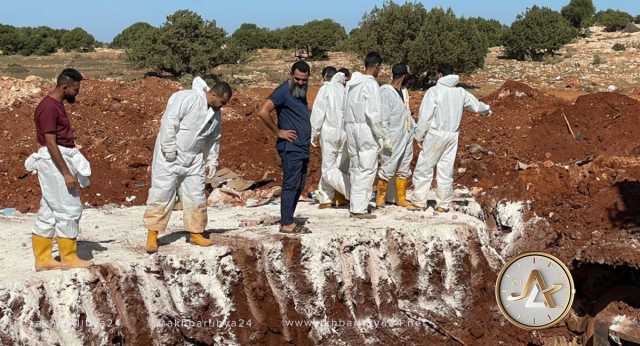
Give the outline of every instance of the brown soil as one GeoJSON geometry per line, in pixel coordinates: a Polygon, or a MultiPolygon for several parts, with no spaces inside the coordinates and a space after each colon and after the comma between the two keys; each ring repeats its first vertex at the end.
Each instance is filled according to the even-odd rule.
{"type": "MultiPolygon", "coordinates": [[[[86,80],[76,104],[65,106],[76,132],[78,146],[92,164],[92,185],[82,193],[82,200],[93,207],[113,203],[125,205],[137,205],[145,203],[150,181],[150,168],[155,140],[166,101],[171,94],[180,89],[180,85],[174,82],[153,77],[131,82],[86,80]],[[125,200],[131,196],[137,197],[130,203],[125,200]]],[[[266,173],[280,181],[279,158],[275,149],[275,140],[255,114],[259,105],[270,93],[271,89],[257,88],[238,92],[223,112],[223,138],[221,146],[221,165],[243,174],[247,179],[259,179],[266,173]]],[[[47,86],[41,94],[13,104],[11,108],[0,108],[0,114],[4,120],[0,126],[0,158],[0,193],[3,197],[0,208],[13,207],[23,212],[34,212],[38,209],[40,193],[36,176],[28,175],[23,165],[25,158],[37,149],[33,119],[35,107],[51,86],[47,86]]],[[[319,150],[313,149],[310,165],[307,192],[313,190],[319,176],[319,150]]],[[[315,86],[311,91],[311,102],[317,91],[315,86]]]]}
{"type": "MultiPolygon", "coordinates": [[[[112,203],[126,204],[125,197],[136,196],[135,203],[144,203],[148,186],[148,170],[153,151],[155,136],[158,130],[158,123],[169,95],[178,89],[178,85],[165,80],[150,78],[127,83],[112,81],[98,81],[90,80],[83,83],[81,93],[76,104],[65,106],[77,134],[77,143],[92,165],[92,186],[82,192],[82,201],[94,206],[112,203]]],[[[0,111],[5,120],[2,125],[3,144],[0,149],[1,155],[4,159],[0,171],[5,172],[0,178],[0,184],[4,197],[3,206],[15,207],[24,212],[37,210],[40,193],[36,177],[28,175],[24,170],[23,163],[27,156],[37,149],[33,119],[33,113],[40,99],[32,99],[28,102],[13,105],[13,111],[5,110],[0,111]]]]}

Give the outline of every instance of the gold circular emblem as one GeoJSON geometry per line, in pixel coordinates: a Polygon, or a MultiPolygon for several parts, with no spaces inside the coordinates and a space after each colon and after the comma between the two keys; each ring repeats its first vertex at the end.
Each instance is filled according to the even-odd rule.
{"type": "Polygon", "coordinates": [[[572,276],[567,266],[554,256],[541,252],[529,252],[520,255],[512,259],[503,267],[498,276],[495,289],[496,299],[501,312],[512,324],[527,330],[538,330],[551,327],[562,321],[569,312],[575,296],[575,288],[572,276]]]}

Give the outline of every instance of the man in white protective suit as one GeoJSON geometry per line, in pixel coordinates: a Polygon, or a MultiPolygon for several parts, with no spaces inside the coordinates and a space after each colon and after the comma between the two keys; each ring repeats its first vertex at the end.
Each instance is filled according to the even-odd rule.
{"type": "Polygon", "coordinates": [[[448,212],[453,196],[453,179],[455,159],[458,147],[459,126],[465,108],[483,115],[490,115],[491,111],[489,106],[481,102],[473,95],[461,87],[457,87],[460,77],[454,74],[453,66],[444,64],[438,67],[438,79],[437,84],[426,92],[420,108],[420,115],[415,135],[415,139],[422,144],[422,149],[413,174],[413,185],[414,189],[409,199],[415,205],[422,208],[426,208],[427,198],[430,191],[435,167],[437,172],[436,208],[437,212],[448,212]]]}
{"type": "Polygon", "coordinates": [[[146,250],[149,254],[158,252],[158,234],[166,229],[178,193],[183,208],[185,229],[190,233],[190,243],[199,246],[212,246],[212,241],[204,237],[203,233],[207,223],[207,207],[205,193],[205,179],[214,177],[217,169],[221,135],[221,108],[228,103],[232,96],[232,90],[226,82],[218,82],[211,89],[202,78],[196,77],[192,84],[192,89],[175,92],[169,99],[161,123],[155,146],[152,164],[152,180],[144,216],[144,223],[148,232],[146,250]]]}
{"type": "Polygon", "coordinates": [[[375,215],[371,215],[368,207],[372,193],[373,185],[378,167],[378,156],[381,151],[391,152],[392,146],[390,139],[386,138],[382,124],[381,109],[380,88],[376,79],[380,71],[382,63],[382,58],[377,52],[370,52],[365,59],[365,73],[354,72],[346,87],[345,127],[348,147],[350,191],[349,196],[351,217],[363,219],[374,219],[375,215]]]}
{"type": "Polygon", "coordinates": [[[411,114],[408,103],[408,91],[404,86],[410,75],[409,67],[402,63],[392,66],[392,83],[381,87],[380,92],[382,103],[382,121],[386,136],[392,140],[393,148],[390,154],[382,153],[378,179],[376,197],[376,206],[381,208],[385,205],[389,184],[395,176],[395,204],[412,210],[417,209],[406,200],[406,191],[408,179],[411,175],[411,164],[413,157],[413,137],[416,124],[411,114]]]}
{"type": "Polygon", "coordinates": [[[36,271],[56,269],[83,268],[90,266],[91,262],[80,259],[77,255],[77,240],[79,233],[79,224],[83,209],[80,197],[80,188],[88,187],[91,173],[90,164],[75,145],[76,136],[64,107],[64,101],[70,104],[75,103],[83,77],[76,69],[65,69],[58,77],[55,89],[46,96],[37,107],[34,116],[37,140],[40,148],[25,161],[25,168],[29,171],[37,173],[42,193],[39,212],[32,230],[32,246],[34,254],[36,271]],[[52,257],[53,238],[56,238],[60,255],[60,262],[52,257]]]}
{"type": "Polygon", "coordinates": [[[315,99],[311,115],[312,137],[312,145],[317,147],[318,137],[320,141],[322,162],[321,171],[321,176],[317,192],[320,210],[334,206],[339,207],[346,204],[346,199],[348,183],[348,172],[341,169],[345,140],[344,124],[343,124],[345,81],[345,74],[337,71],[335,67],[329,66],[322,71],[324,81],[315,99]]]}

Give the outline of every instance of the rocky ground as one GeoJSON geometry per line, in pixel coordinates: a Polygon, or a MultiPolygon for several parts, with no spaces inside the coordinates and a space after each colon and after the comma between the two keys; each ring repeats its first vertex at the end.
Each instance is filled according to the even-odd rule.
{"type": "Polygon", "coordinates": [[[580,39],[563,47],[556,56],[548,58],[541,62],[530,62],[517,61],[503,58],[503,49],[499,47],[491,49],[484,68],[466,77],[467,81],[480,87],[484,93],[491,92],[495,90],[508,80],[520,81],[538,89],[552,90],[555,95],[569,99],[574,99],[579,95],[601,91],[615,90],[637,95],[637,88],[640,83],[640,33],[605,32],[602,27],[593,27],[591,35],[587,38],[580,39]],[[611,48],[616,44],[620,44],[627,48],[623,51],[615,51],[611,48]]]}

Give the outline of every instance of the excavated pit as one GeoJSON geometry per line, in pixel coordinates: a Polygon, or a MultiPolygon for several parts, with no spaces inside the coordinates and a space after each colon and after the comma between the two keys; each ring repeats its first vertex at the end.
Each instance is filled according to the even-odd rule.
{"type": "Polygon", "coordinates": [[[492,246],[480,206],[471,199],[451,213],[437,215],[431,212],[416,213],[393,207],[382,210],[377,220],[350,220],[347,210],[318,210],[316,206],[302,203],[299,213],[313,233],[301,236],[283,236],[277,233],[277,225],[259,225],[279,213],[278,204],[255,208],[211,209],[207,234],[217,242],[213,248],[195,248],[186,244],[181,217],[174,217],[170,225],[172,232],[161,236],[160,254],[150,256],[144,253],[143,207],[87,209],[82,222],[80,254],[98,264],[90,269],[34,273],[29,238],[33,214],[0,220],[5,232],[0,233],[1,258],[10,264],[0,273],[0,344],[5,345],[218,345],[252,344],[273,345],[429,344],[462,345],[490,344],[504,339],[512,343],[527,342],[499,314],[492,298],[495,275],[503,263],[501,255],[492,246]]]}
{"type": "Polygon", "coordinates": [[[604,263],[594,263],[574,261],[572,273],[576,284],[576,297],[573,305],[574,313],[568,321],[575,322],[568,324],[569,329],[582,338],[583,344],[590,345],[640,345],[640,270],[636,267],[625,265],[612,265],[604,263]]]}

